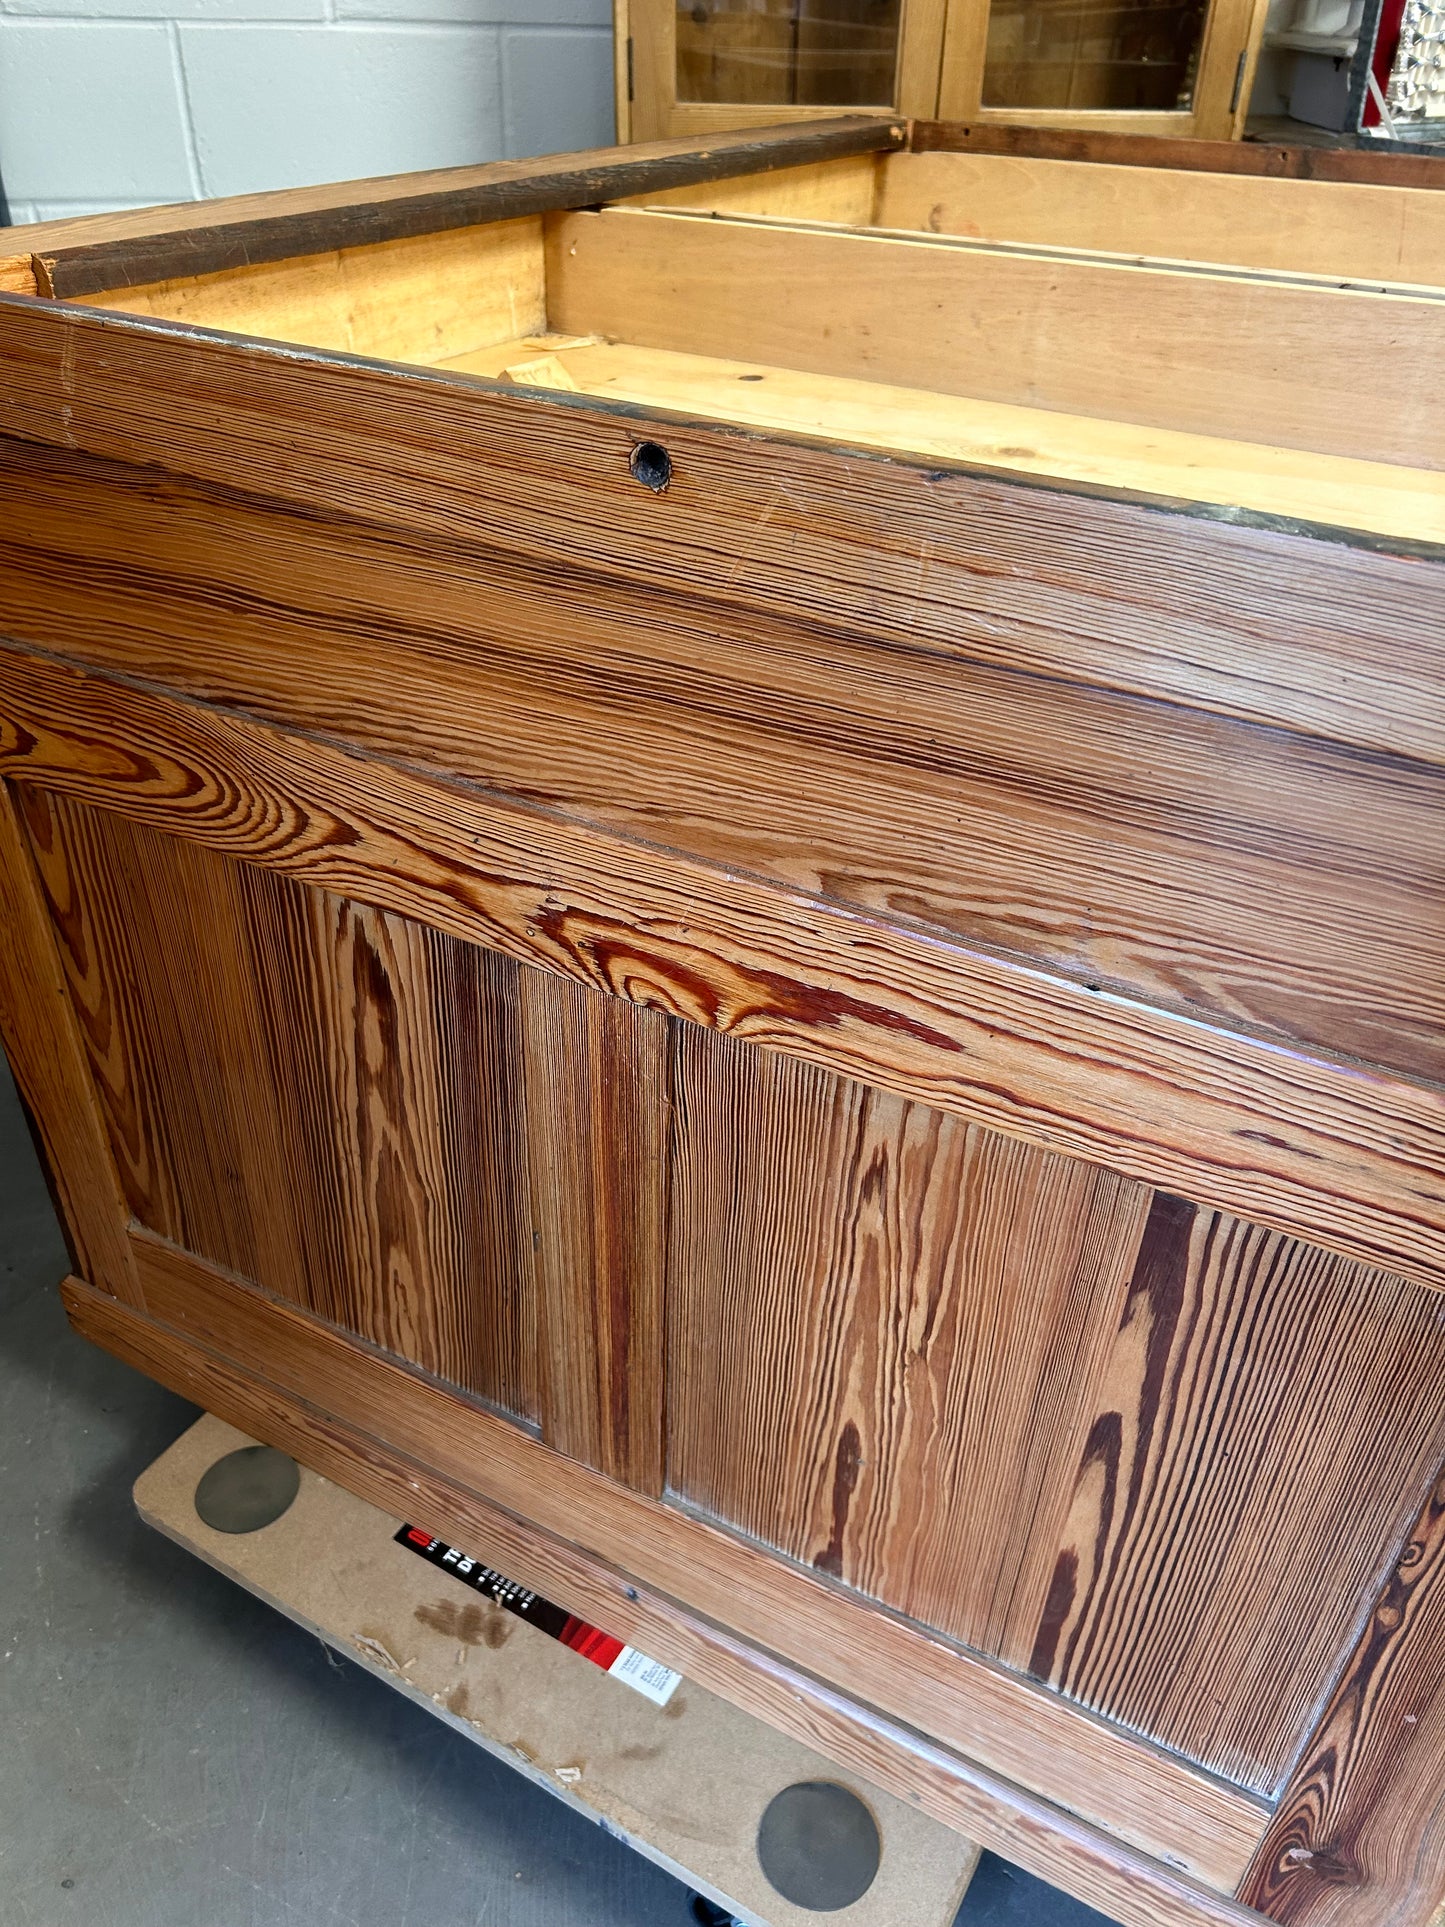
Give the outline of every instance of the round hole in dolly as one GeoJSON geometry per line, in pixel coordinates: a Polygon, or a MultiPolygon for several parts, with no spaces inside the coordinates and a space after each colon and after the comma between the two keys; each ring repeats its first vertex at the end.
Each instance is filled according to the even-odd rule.
{"type": "Polygon", "coordinates": [[[227,1454],[212,1464],[199,1480],[194,1497],[195,1510],[204,1523],[220,1532],[234,1534],[253,1532],[271,1523],[288,1509],[299,1490],[299,1467],[288,1455],[267,1446],[251,1445],[227,1454]]]}
{"type": "Polygon", "coordinates": [[[812,1780],[787,1786],[772,1799],[759,1822],[757,1856],[766,1878],[783,1897],[802,1908],[825,1913],[849,1906],[869,1890],[881,1861],[881,1841],[875,1817],[861,1799],[843,1785],[812,1780]]]}
{"type": "Polygon", "coordinates": [[[645,440],[633,448],[629,463],[630,470],[635,479],[652,492],[661,493],[667,489],[672,475],[672,465],[669,453],[661,444],[645,440]]]}

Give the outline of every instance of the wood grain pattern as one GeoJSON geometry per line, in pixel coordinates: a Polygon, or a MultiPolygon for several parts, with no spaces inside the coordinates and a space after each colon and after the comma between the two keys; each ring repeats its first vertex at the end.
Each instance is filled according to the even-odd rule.
{"type": "Polygon", "coordinates": [[[546,1596],[557,1598],[773,1725],[910,1799],[938,1818],[1083,1899],[1127,1927],[1248,1927],[1258,1916],[1165,1863],[1144,1855],[978,1764],[932,1742],[705,1620],[621,1571],[613,1560],[580,1551],[566,1539],[539,1529],[481,1497],[471,1482],[418,1464],[365,1428],[282,1392],[259,1375],[151,1319],[135,1316],[73,1278],[64,1291],[76,1329],[169,1386],[374,1502],[415,1519],[451,1542],[465,1545],[546,1596]]]}
{"type": "Polygon", "coordinates": [[[538,1414],[532,1221],[521,1132],[522,1048],[516,965],[395,916],[223,860],[206,848],[43,794],[30,804],[51,904],[68,907],[64,956],[131,1211],[138,1220],[179,1244],[526,1418],[538,1414]]]}
{"type": "Polygon", "coordinates": [[[1445,1078],[1445,982],[1436,966],[1445,892],[1445,850],[1438,833],[1445,775],[1154,704],[916,654],[903,658],[761,617],[704,619],[687,596],[527,570],[448,544],[370,540],[362,530],[211,492],[148,486],[71,456],[52,473],[32,457],[0,485],[0,572],[25,639],[547,805],[587,822],[890,919],[901,916],[1041,963],[1081,982],[1427,1077],[1445,1078]]]}
{"type": "Polygon", "coordinates": [[[955,1745],[966,1738],[970,1757],[1116,1834],[1227,1890],[1238,1879],[1268,1816],[1255,1799],[1105,1724],[1036,1685],[850,1595],[833,1581],[779,1561],[775,1556],[554,1453],[519,1428],[279,1299],[269,1299],[145,1232],[133,1237],[151,1314],[187,1337],[269,1380],[279,1391],[380,1436],[401,1457],[482,1491],[492,1502],[593,1555],[621,1561],[636,1579],[892,1716],[955,1745]]]}
{"type": "Polygon", "coordinates": [[[809,124],[718,133],[703,140],[670,140],[549,157],[401,175],[39,224],[17,231],[0,229],[0,253],[23,246],[37,265],[43,292],[65,298],[425,235],[683,185],[903,146],[903,124],[874,116],[830,116],[809,124]]]}
{"type": "Polygon", "coordinates": [[[882,163],[876,225],[980,238],[1385,281],[1438,284],[1445,275],[1445,197],[1411,188],[1103,164],[1078,164],[1017,154],[964,152],[893,155],[882,163]]]}
{"type": "Polygon", "coordinates": [[[25,792],[0,781],[0,881],[3,885],[3,913],[0,917],[0,1039],[35,1127],[72,1254],[93,1284],[138,1306],[144,1301],[125,1231],[130,1212],[112,1153],[60,954],[77,936],[76,905],[46,896],[32,854],[47,855],[48,814],[25,792]]]}
{"type": "Polygon", "coordinates": [[[1271,1825],[1239,1890],[1246,1903],[1288,1927],[1427,1927],[1445,1891],[1445,1584],[1445,1483],[1444,1478],[1429,1495],[1398,1560],[1373,1605],[1332,1698],[1300,1754],[1271,1825]]]}
{"type": "Polygon", "coordinates": [[[927,457],[1056,482],[1078,481],[1237,508],[1427,543],[1445,540],[1445,472],[1392,466],[1020,407],[835,376],[810,375],[733,360],[551,334],[504,343],[438,363],[448,369],[743,426],[823,438],[831,443],[927,457]]]}
{"type": "Polygon", "coordinates": [[[1359,148],[1285,145],[1253,141],[1178,139],[1089,131],[919,119],[911,122],[909,148],[912,152],[966,152],[1022,155],[1041,159],[1349,183],[1433,189],[1445,188],[1445,158],[1359,148]]]}
{"type": "Polygon", "coordinates": [[[1445,419],[1399,381],[1399,367],[1437,358],[1445,344],[1445,297],[1435,290],[1377,292],[1322,280],[1202,267],[1158,267],[1087,254],[812,227],[751,217],[612,209],[555,216],[547,225],[547,322],[560,332],[611,334],[638,344],[969,395],[983,399],[1426,468],[1442,467],[1445,419]],[[1350,411],[1321,409],[1326,392],[1350,395],[1350,411]],[[786,291],[776,302],[757,302],[759,286],[786,291]]]}
{"type": "Polygon", "coordinates": [[[144,494],[179,473],[325,515],[340,512],[378,529],[453,541],[571,576],[579,568],[668,596],[685,584],[701,624],[738,609],[827,629],[881,650],[973,661],[1160,696],[1377,750],[1445,761],[1445,566],[1421,553],[1339,541],[1146,507],[1096,491],[1025,486],[943,465],[874,458],[464,380],[377,369],[320,355],[191,337],[160,325],[0,295],[0,350],[6,359],[0,426],[7,434],[153,469],[130,484],[144,494]],[[673,483],[662,497],[640,488],[627,468],[635,441],[659,433],[673,455],[673,483]]]}
{"type": "Polygon", "coordinates": [[[1162,1195],[1155,1200],[1113,1350],[1104,1370],[1031,1669],[1095,1708],[1268,1795],[1277,1792],[1388,1550],[1399,1542],[1445,1445],[1438,1389],[1445,1362],[1445,1324],[1438,1299],[1395,1279],[1162,1195]]]}
{"type": "Polygon", "coordinates": [[[534,217],[330,252],[182,278],[130,289],[111,289],[84,298],[88,304],[278,340],[401,361],[431,361],[516,335],[520,318],[524,329],[546,325],[541,219],[534,217]]]}
{"type": "Polygon", "coordinates": [[[107,806],[174,834],[399,913],[614,994],[756,1041],[1023,1139],[1213,1203],[1438,1286],[1445,1285],[1445,1107],[1437,1090],[1146,1009],[997,958],[637,845],[258,724],[0,649],[0,771],[107,806]]]}
{"type": "Polygon", "coordinates": [[[649,1494],[661,1492],[663,1455],[663,1308],[667,1226],[668,1020],[662,1013],[597,993],[567,980],[523,969],[521,991],[527,1074],[527,1153],[541,1301],[543,1435],[551,1446],[649,1494]]]}
{"type": "Polygon", "coordinates": [[[1013,1143],[944,1115],[689,1027],[680,1027],[670,1276],[669,1485],[688,1501],[982,1652],[1003,1653],[1015,1625],[1038,1623],[1089,1418],[1090,1390],[1108,1356],[1150,1194],[1111,1175],[1013,1143]]]}

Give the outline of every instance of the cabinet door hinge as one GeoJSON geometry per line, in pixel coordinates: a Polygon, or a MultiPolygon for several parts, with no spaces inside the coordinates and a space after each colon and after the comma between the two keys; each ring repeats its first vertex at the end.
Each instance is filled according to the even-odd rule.
{"type": "Polygon", "coordinates": [[[629,35],[626,46],[627,80],[627,99],[630,104],[634,101],[634,41],[629,35]]]}

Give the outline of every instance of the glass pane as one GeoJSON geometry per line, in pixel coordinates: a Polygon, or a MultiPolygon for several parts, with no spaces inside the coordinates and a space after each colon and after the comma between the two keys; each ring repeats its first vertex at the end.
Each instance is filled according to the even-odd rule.
{"type": "Polygon", "coordinates": [[[1190,105],[1209,0],[992,0],[982,98],[987,106],[1050,109],[1158,110],[1187,109],[1190,105]]]}
{"type": "Polygon", "coordinates": [[[679,0],[677,15],[677,98],[684,101],[738,104],[889,106],[893,102],[901,0],[679,0]]]}

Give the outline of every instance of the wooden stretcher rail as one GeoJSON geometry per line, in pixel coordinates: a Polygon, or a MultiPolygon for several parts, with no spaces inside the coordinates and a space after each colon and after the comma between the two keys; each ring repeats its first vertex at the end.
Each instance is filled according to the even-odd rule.
{"type": "Polygon", "coordinates": [[[547,302],[550,327],[613,336],[643,345],[971,395],[980,399],[1428,468],[1445,467],[1445,400],[1435,404],[1428,385],[1402,383],[1400,366],[1430,367],[1445,355],[1445,291],[1348,289],[1303,277],[1196,267],[1163,268],[1102,257],[676,211],[606,210],[558,217],[548,224],[547,302]],[[786,290],[786,300],[759,302],[762,287],[786,290]],[[1321,396],[1349,397],[1349,405],[1321,407],[1321,396]]]}
{"type": "Polygon", "coordinates": [[[1445,157],[1356,148],[1337,148],[1244,141],[1219,141],[915,119],[910,125],[909,150],[916,152],[961,152],[1021,155],[1041,159],[1345,183],[1391,185],[1423,189],[1445,188],[1445,157]]]}
{"type": "Polygon", "coordinates": [[[435,781],[253,722],[6,652],[0,774],[49,787],[456,934],[618,995],[796,1054],[840,1072],[1227,1209],[1445,1289],[1445,1092],[1349,1064],[1322,1059],[1120,1000],[1012,963],[435,781]]]}
{"type": "Polygon", "coordinates": [[[1324,275],[1338,278],[1438,285],[1445,274],[1445,196],[1400,185],[1359,184],[1045,159],[1024,154],[950,151],[894,155],[880,166],[875,226],[1005,241],[1324,275]]]}
{"type": "Polygon", "coordinates": [[[677,139],[534,160],[513,161],[208,202],[203,224],[186,204],[79,223],[68,222],[0,232],[0,254],[28,252],[34,259],[39,292],[63,298],[412,237],[702,182],[843,156],[901,148],[906,138],[904,123],[868,116],[840,116],[808,125],[720,133],[704,141],[677,139]]]}

